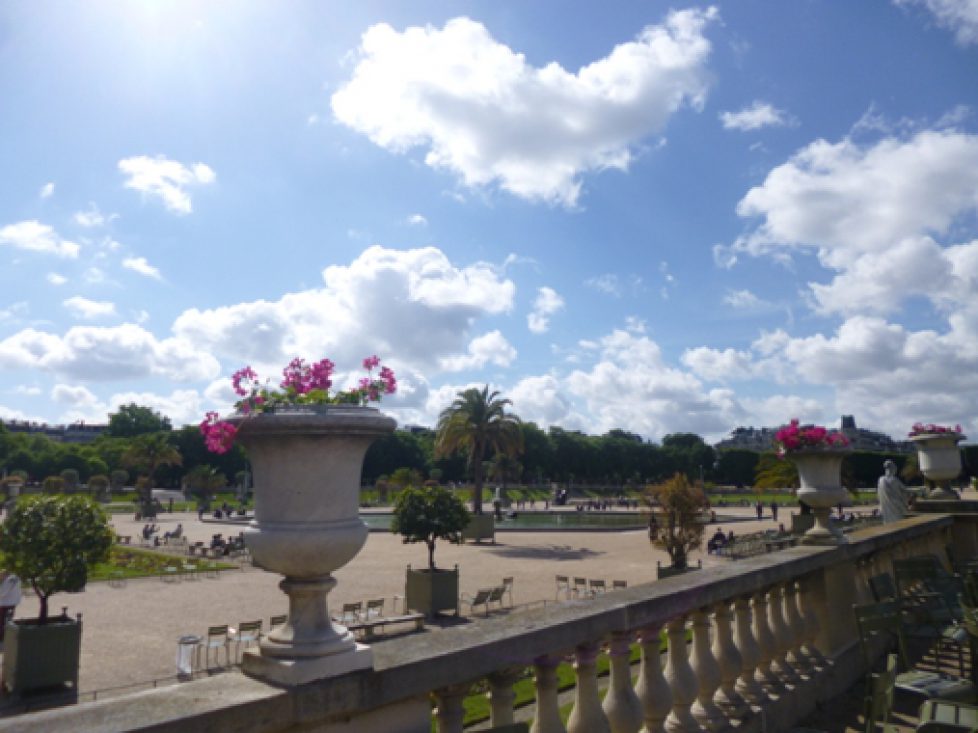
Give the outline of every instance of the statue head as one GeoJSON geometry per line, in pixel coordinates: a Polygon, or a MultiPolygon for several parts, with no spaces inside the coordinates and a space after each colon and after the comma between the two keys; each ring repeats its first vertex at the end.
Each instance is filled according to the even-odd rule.
{"type": "Polygon", "coordinates": [[[883,465],[886,475],[891,476],[895,475],[897,468],[895,462],[890,459],[885,460],[883,465]]]}

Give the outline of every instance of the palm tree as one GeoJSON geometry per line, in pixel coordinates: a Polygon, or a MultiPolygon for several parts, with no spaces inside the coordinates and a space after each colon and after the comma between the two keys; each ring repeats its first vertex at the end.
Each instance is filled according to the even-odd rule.
{"type": "Polygon", "coordinates": [[[509,455],[519,454],[523,448],[520,421],[516,415],[506,412],[506,406],[512,404],[509,399],[502,399],[498,391],[490,392],[487,384],[482,390],[473,387],[458,393],[453,403],[440,413],[435,444],[435,457],[443,457],[462,449],[468,451],[468,462],[473,481],[472,501],[474,514],[482,514],[482,493],[484,470],[483,460],[488,450],[509,455]]]}
{"type": "Polygon", "coordinates": [[[160,432],[144,434],[133,438],[128,448],[121,457],[122,464],[136,469],[145,475],[147,479],[144,483],[144,488],[139,492],[143,511],[151,513],[153,477],[157,470],[162,466],[182,465],[182,458],[178,448],[169,443],[167,433],[160,432]]]}

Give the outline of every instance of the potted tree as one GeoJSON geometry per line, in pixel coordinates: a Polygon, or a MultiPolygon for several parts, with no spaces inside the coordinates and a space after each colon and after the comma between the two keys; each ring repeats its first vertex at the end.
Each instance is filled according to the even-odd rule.
{"type": "Polygon", "coordinates": [[[462,543],[462,533],[471,518],[461,500],[451,490],[438,486],[426,486],[422,488],[408,488],[399,494],[395,505],[392,531],[402,535],[404,543],[424,542],[428,549],[428,569],[413,570],[409,565],[407,569],[405,594],[407,607],[430,616],[445,610],[453,610],[458,614],[458,567],[451,571],[438,569],[435,564],[434,555],[437,540],[442,539],[456,543],[462,543]]]}
{"type": "Polygon", "coordinates": [[[78,669],[81,634],[81,619],[70,619],[65,612],[57,616],[49,615],[49,599],[56,592],[80,592],[86,586],[89,569],[107,559],[113,538],[106,515],[89,497],[77,496],[30,496],[19,499],[0,529],[0,554],[6,567],[34,590],[40,602],[38,618],[11,621],[6,632],[3,665],[3,683],[10,692],[18,694],[51,688],[70,683],[77,689],[78,669]]]}
{"type": "Polygon", "coordinates": [[[704,528],[700,515],[708,505],[705,493],[698,487],[691,485],[684,474],[677,473],[662,484],[652,487],[645,500],[652,506],[654,516],[658,507],[659,518],[654,525],[657,530],[651,544],[668,552],[671,563],[669,567],[658,567],[658,577],[662,578],[683,573],[689,570],[688,557],[691,551],[700,547],[704,528]]]}

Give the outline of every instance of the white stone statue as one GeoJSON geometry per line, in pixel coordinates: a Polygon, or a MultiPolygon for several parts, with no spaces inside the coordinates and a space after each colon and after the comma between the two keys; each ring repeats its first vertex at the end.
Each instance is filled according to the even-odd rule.
{"type": "Polygon", "coordinates": [[[897,468],[895,462],[891,460],[887,460],[883,463],[885,474],[878,479],[878,494],[882,516],[884,523],[890,523],[905,518],[907,509],[907,500],[912,494],[905,486],[896,474],[897,468]]]}

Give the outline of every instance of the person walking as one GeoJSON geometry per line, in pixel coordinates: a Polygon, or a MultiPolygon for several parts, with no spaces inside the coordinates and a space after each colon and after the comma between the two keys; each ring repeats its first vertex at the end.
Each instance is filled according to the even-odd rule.
{"type": "Polygon", "coordinates": [[[772,518],[774,522],[777,522],[778,510],[778,505],[775,500],[772,500],[770,506],[772,514],[772,518]]]}
{"type": "Polygon", "coordinates": [[[4,569],[0,574],[0,643],[4,638],[6,625],[13,617],[17,606],[22,598],[21,580],[9,570],[4,569]]]}
{"type": "Polygon", "coordinates": [[[758,499],[755,506],[756,513],[758,521],[762,519],[763,511],[763,506],[762,502],[758,499]]]}

